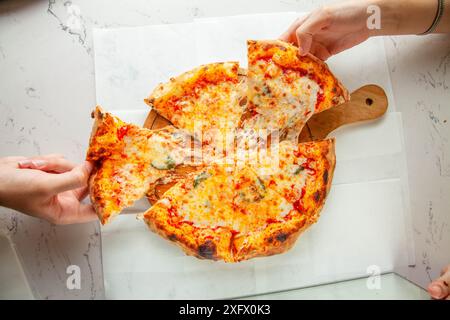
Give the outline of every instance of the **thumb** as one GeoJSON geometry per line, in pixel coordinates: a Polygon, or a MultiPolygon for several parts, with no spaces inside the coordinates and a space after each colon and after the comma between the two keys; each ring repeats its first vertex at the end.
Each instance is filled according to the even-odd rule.
{"type": "Polygon", "coordinates": [[[91,162],[85,161],[84,164],[77,166],[71,170],[60,174],[53,174],[49,175],[48,182],[48,186],[51,191],[56,194],[66,191],[75,189],[87,186],[88,180],[93,168],[93,164],[91,162]]]}

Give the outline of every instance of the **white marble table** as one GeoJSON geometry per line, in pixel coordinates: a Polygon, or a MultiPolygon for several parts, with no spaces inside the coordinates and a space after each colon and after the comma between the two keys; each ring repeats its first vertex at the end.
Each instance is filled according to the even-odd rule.
{"type": "Polygon", "coordinates": [[[380,275],[379,282],[380,286],[372,287],[366,284],[371,281],[367,278],[362,278],[334,283],[325,285],[309,287],[301,289],[283,291],[254,296],[250,296],[241,298],[245,300],[249,299],[254,300],[299,300],[395,300],[399,299],[404,300],[430,300],[428,292],[394,273],[380,275]]]}
{"type": "MultiPolygon", "coordinates": [[[[41,1],[12,0],[0,2],[0,156],[13,155],[29,155],[61,152],[74,161],[83,159],[91,124],[89,114],[95,103],[94,71],[92,27],[112,27],[187,22],[196,17],[221,16],[252,13],[291,11],[307,11],[326,1],[265,0],[261,1],[162,0],[110,1],[105,0],[41,1]]],[[[398,272],[423,287],[436,276],[444,265],[450,262],[450,216],[448,212],[450,205],[450,89],[450,36],[429,36],[425,37],[387,37],[385,42],[397,109],[403,113],[403,124],[405,132],[415,243],[416,265],[398,272]]],[[[71,226],[56,226],[0,208],[0,230],[10,238],[16,249],[34,296],[43,299],[65,298],[70,299],[100,299],[104,297],[100,247],[99,223],[71,226]],[[66,284],[68,265],[79,265],[82,275],[81,290],[68,290],[66,284]]]]}

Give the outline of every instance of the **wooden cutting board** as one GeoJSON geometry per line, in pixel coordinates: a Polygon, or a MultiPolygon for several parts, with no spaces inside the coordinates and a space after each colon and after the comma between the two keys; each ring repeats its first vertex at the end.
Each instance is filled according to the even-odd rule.
{"type": "Polygon", "coordinates": [[[315,140],[320,140],[325,138],[336,129],[344,125],[363,121],[374,120],[381,117],[386,112],[388,105],[387,97],[384,91],[381,87],[372,84],[364,86],[351,93],[351,97],[350,101],[330,109],[324,111],[311,117],[303,129],[299,137],[299,142],[303,142],[315,140]]]}
{"type": "MultiPolygon", "coordinates": [[[[382,88],[373,84],[362,86],[351,94],[350,101],[343,104],[314,115],[308,121],[299,136],[299,142],[304,142],[323,139],[336,129],[345,125],[363,121],[374,120],[381,117],[386,112],[388,105],[387,96],[382,88]]],[[[160,129],[166,126],[171,125],[170,121],[159,115],[153,110],[151,110],[143,126],[150,129],[160,129]]],[[[169,189],[174,183],[162,184],[157,186],[153,196],[153,200],[157,199],[169,189]]],[[[193,170],[193,168],[188,166],[180,166],[175,169],[175,174],[181,177],[185,174],[193,170]]]]}

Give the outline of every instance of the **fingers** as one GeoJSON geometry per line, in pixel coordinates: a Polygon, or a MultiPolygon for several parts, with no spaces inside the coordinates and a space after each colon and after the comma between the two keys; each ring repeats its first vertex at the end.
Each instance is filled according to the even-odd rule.
{"type": "Polygon", "coordinates": [[[92,205],[80,203],[73,198],[69,205],[65,204],[59,209],[57,214],[54,213],[55,211],[42,218],[54,224],[59,225],[64,225],[80,223],[84,223],[97,220],[98,217],[92,205]],[[73,200],[75,200],[75,204],[73,200]]]}
{"type": "Polygon", "coordinates": [[[310,15],[305,15],[296,19],[289,27],[279,38],[281,40],[287,42],[294,43],[298,45],[296,42],[296,38],[295,33],[297,29],[300,25],[304,23],[304,22],[309,16],[310,15]]]}
{"type": "Polygon", "coordinates": [[[47,155],[44,156],[29,158],[22,160],[18,162],[19,168],[36,169],[48,172],[52,172],[61,173],[69,171],[77,166],[60,155],[47,155]]]}
{"type": "Polygon", "coordinates": [[[332,54],[325,46],[320,43],[316,42],[315,41],[312,45],[311,49],[311,53],[318,58],[324,61],[328,59],[332,54]]]}
{"type": "Polygon", "coordinates": [[[45,190],[52,194],[57,194],[66,191],[81,188],[87,186],[88,179],[93,167],[92,163],[86,161],[84,164],[75,167],[71,170],[63,173],[51,175],[46,179],[45,184],[45,190]]]}
{"type": "Polygon", "coordinates": [[[81,201],[82,200],[87,196],[89,192],[89,188],[87,186],[77,189],[73,190],[73,192],[76,198],[81,201]]]}
{"type": "Polygon", "coordinates": [[[3,164],[11,164],[15,167],[20,167],[20,163],[24,165],[26,168],[26,165],[30,165],[31,164],[31,160],[38,159],[43,159],[60,158],[64,158],[64,156],[60,154],[50,154],[46,155],[33,157],[15,156],[11,156],[0,158],[0,163],[3,164]]]}
{"type": "Polygon", "coordinates": [[[0,164],[4,164],[11,165],[15,167],[17,167],[17,164],[18,162],[26,159],[26,157],[20,156],[8,156],[10,157],[6,157],[0,158],[0,164]]]}
{"type": "Polygon", "coordinates": [[[330,26],[332,17],[330,10],[324,7],[318,10],[314,11],[304,22],[299,25],[295,32],[300,55],[305,55],[310,52],[313,41],[314,35],[325,29],[330,26]]]}
{"type": "Polygon", "coordinates": [[[98,219],[98,217],[92,205],[90,204],[81,204],[80,202],[80,204],[77,211],[62,215],[58,221],[56,222],[59,224],[65,224],[84,223],[96,220],[98,219]]]}
{"type": "MultiPolygon", "coordinates": [[[[297,44],[299,48],[299,52],[301,55],[305,55],[310,52],[313,42],[314,36],[322,30],[326,29],[331,23],[332,14],[328,8],[323,7],[307,15],[299,18],[289,27],[287,31],[280,36],[280,40],[288,42],[292,42],[297,44]]],[[[318,54],[326,55],[324,51],[318,54]]]]}
{"type": "Polygon", "coordinates": [[[428,287],[428,291],[430,295],[433,299],[445,299],[450,297],[450,265],[447,266],[447,267],[442,270],[441,275],[438,279],[434,280],[428,287]]]}

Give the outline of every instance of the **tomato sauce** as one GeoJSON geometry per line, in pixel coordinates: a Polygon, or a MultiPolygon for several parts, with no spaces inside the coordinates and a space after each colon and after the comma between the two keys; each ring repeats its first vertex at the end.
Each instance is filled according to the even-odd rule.
{"type": "Polygon", "coordinates": [[[282,222],[276,219],[270,218],[266,220],[267,225],[268,224],[277,223],[282,222]]]}
{"type": "Polygon", "coordinates": [[[301,191],[301,193],[300,198],[296,200],[293,204],[293,208],[298,211],[300,212],[304,212],[305,210],[304,206],[303,205],[303,199],[306,192],[306,190],[304,186],[301,191]]]}
{"type": "Polygon", "coordinates": [[[129,130],[130,129],[128,125],[127,125],[120,127],[117,131],[117,136],[119,140],[122,140],[125,135],[127,135],[127,134],[129,130]]]}
{"type": "Polygon", "coordinates": [[[319,105],[325,100],[325,97],[323,93],[322,92],[318,92],[317,95],[316,103],[315,105],[315,109],[317,110],[319,105]]]}

